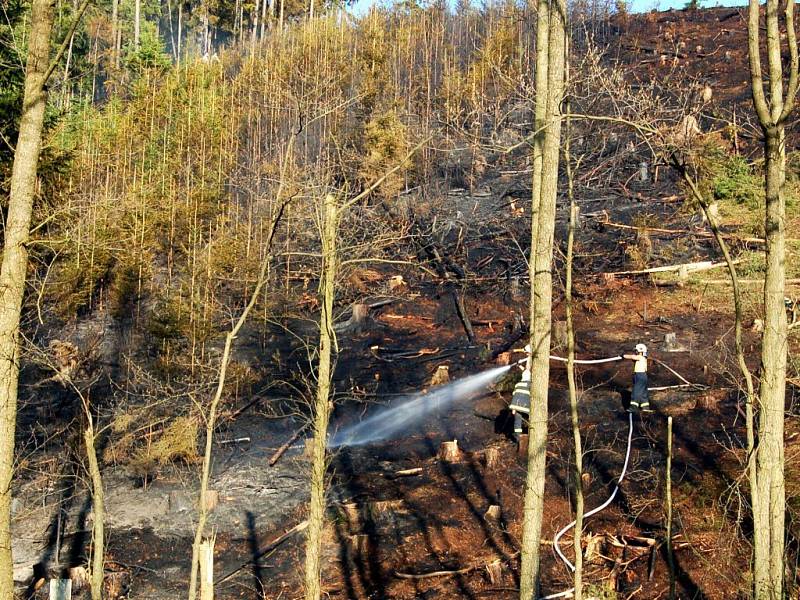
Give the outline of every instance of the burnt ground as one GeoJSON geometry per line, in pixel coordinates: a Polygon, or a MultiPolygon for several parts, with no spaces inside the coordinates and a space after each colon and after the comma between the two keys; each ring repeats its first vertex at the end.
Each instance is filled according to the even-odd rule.
{"type": "MultiPolygon", "coordinates": [[[[640,242],[635,232],[602,225],[601,220],[631,225],[639,216],[685,233],[649,235],[656,264],[719,258],[708,239],[693,235],[679,190],[667,176],[658,183],[618,191],[579,189],[584,224],[577,239],[576,332],[579,358],[614,357],[643,340],[653,356],[705,390],[673,389],[653,393],[654,414],[635,416],[630,469],[613,504],[586,523],[584,542],[587,552],[584,580],[599,597],[666,598],[669,578],[664,543],[664,495],[667,415],[674,417],[673,482],[676,581],[680,598],[735,598],[748,596],[749,524],[742,473],[744,422],[732,349],[732,326],[728,288],[693,277],[684,282],[631,278],[604,279],[598,274],[629,269],[628,249],[640,242]],[[666,333],[675,333],[684,352],[667,352],[662,344],[666,333]]],[[[506,598],[517,597],[525,461],[503,431],[502,415],[510,397],[506,385],[424,418],[401,435],[366,446],[339,449],[331,458],[330,507],[326,536],[323,587],[329,598],[506,598]],[[458,461],[445,463],[436,457],[440,442],[456,439],[462,452],[458,461]],[[486,465],[486,449],[497,449],[497,464],[486,465]],[[500,506],[499,518],[485,516],[490,505],[500,506]]],[[[361,334],[342,335],[335,380],[340,397],[333,419],[335,426],[353,423],[399,397],[426,389],[437,366],[447,364],[453,380],[495,366],[493,354],[504,347],[519,347],[520,317],[527,315],[526,253],[530,213],[510,205],[505,193],[518,182],[496,176],[471,195],[459,189],[438,200],[440,228],[432,233],[464,269],[463,278],[442,282],[413,269],[381,270],[373,298],[394,300],[371,311],[371,321],[361,334]],[[477,337],[469,343],[453,304],[453,291],[462,295],[477,337]],[[408,286],[389,292],[388,277],[402,272],[408,286]]],[[[301,441],[271,468],[267,458],[303,424],[302,418],[278,418],[244,397],[228,411],[216,439],[251,438],[249,443],[216,445],[212,486],[220,495],[210,526],[216,533],[217,598],[296,598],[301,596],[302,534],[292,536],[271,550],[271,543],[304,519],[306,461],[301,441]]],[[[135,484],[125,468],[107,468],[109,597],[160,599],[183,597],[188,577],[192,518],[191,501],[197,484],[193,465],[173,465],[145,487],[135,484]]],[[[660,54],[680,53],[682,77],[711,81],[724,118],[737,106],[745,139],[758,134],[749,121],[744,22],[736,9],[714,9],[709,11],[654,13],[629,21],[617,58],[651,77],[660,77],[660,54]]],[[[587,509],[599,505],[610,494],[624,462],[628,417],[624,409],[631,366],[612,363],[579,369],[587,509]]],[[[31,538],[31,555],[53,571],[53,541],[63,524],[62,568],[82,563],[92,511],[83,491],[63,489],[59,458],[48,459],[47,493],[23,487],[15,528],[31,538]],[[69,496],[59,520],[53,508],[69,496]]],[[[551,549],[553,534],[572,519],[573,494],[568,483],[572,443],[563,364],[552,363],[547,478],[542,545],[544,594],[570,588],[570,575],[551,549]]],[[[787,502],[796,509],[800,492],[796,467],[800,438],[794,386],[787,393],[787,502]]],[[[671,371],[652,360],[651,386],[679,384],[671,371]]],[[[563,320],[562,259],[557,259],[554,320],[563,320]]],[[[751,368],[758,366],[758,335],[748,329],[745,341],[751,368]]],[[[280,350],[299,365],[302,349],[279,337],[280,350]]],[[[557,240],[563,245],[566,211],[560,207],[557,240]]],[[[244,338],[242,351],[258,357],[257,344],[244,338]]],[[[758,301],[750,299],[747,318],[758,316],[758,301]]],[[[798,527],[790,511],[790,532],[798,527]]]]}

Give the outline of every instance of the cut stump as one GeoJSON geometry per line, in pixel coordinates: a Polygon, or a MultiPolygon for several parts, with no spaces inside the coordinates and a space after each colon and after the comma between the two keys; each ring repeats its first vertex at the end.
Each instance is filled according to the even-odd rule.
{"type": "Polygon", "coordinates": [[[439,448],[438,455],[439,460],[446,462],[457,462],[460,458],[461,453],[459,449],[457,440],[442,442],[439,448]]]}
{"type": "Polygon", "coordinates": [[[495,447],[486,447],[484,454],[485,465],[487,469],[491,469],[495,468],[499,460],[499,449],[495,447]]]}

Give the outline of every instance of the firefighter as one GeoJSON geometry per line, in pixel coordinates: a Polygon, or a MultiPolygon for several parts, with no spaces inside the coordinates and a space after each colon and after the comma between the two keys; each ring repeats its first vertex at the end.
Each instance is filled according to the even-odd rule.
{"type": "Polygon", "coordinates": [[[511,403],[509,407],[514,417],[514,429],[513,434],[518,440],[523,431],[523,414],[528,415],[530,412],[530,393],[531,365],[530,344],[524,348],[527,355],[524,365],[520,365],[522,369],[522,378],[515,386],[513,391],[511,403]]]}
{"type": "Polygon", "coordinates": [[[651,412],[650,408],[647,384],[647,370],[648,366],[647,357],[647,346],[642,343],[637,343],[634,349],[636,354],[624,354],[623,358],[634,362],[633,379],[633,386],[630,405],[628,410],[631,412],[636,412],[640,410],[644,412],[651,412]]]}

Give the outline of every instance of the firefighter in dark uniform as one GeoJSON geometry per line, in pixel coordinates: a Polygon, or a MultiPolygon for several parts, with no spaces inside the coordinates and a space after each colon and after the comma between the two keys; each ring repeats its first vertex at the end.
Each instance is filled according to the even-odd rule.
{"type": "Polygon", "coordinates": [[[511,403],[509,407],[514,417],[514,437],[518,439],[523,432],[523,419],[522,415],[529,415],[530,411],[530,394],[531,366],[530,345],[526,345],[525,350],[528,354],[523,367],[522,378],[515,386],[513,391],[511,403]]]}
{"type": "Polygon", "coordinates": [[[633,386],[629,411],[636,412],[640,410],[644,412],[650,412],[647,373],[648,364],[647,359],[647,349],[646,345],[642,343],[638,343],[635,347],[636,354],[629,354],[623,355],[624,359],[634,361],[633,386]]]}

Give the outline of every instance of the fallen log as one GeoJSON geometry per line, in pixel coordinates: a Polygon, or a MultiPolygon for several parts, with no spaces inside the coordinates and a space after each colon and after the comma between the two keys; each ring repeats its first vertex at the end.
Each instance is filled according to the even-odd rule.
{"type": "MultiPolygon", "coordinates": [[[[703,271],[721,267],[727,267],[726,262],[699,261],[699,262],[670,265],[639,270],[634,270],[604,273],[602,274],[604,277],[611,278],[618,276],[649,274],[655,273],[678,272],[683,271],[687,273],[691,273],[703,271]]],[[[733,263],[741,262],[737,260],[733,263]]]]}
{"type": "Polygon", "coordinates": [[[281,445],[271,457],[268,462],[268,466],[273,466],[282,456],[286,451],[299,437],[304,431],[308,428],[309,424],[305,424],[299,429],[282,445],[281,445]]]}

